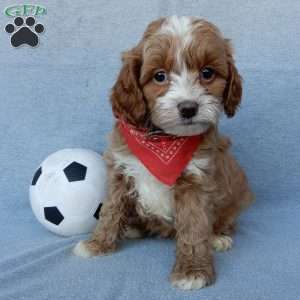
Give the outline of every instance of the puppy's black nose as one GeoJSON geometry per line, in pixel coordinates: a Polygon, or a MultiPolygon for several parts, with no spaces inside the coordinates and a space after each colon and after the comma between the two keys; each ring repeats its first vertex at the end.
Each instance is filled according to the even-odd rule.
{"type": "Polygon", "coordinates": [[[178,107],[177,105],[179,111],[182,118],[188,119],[193,117],[197,114],[199,106],[195,101],[184,101],[180,103],[179,102],[178,107]]]}

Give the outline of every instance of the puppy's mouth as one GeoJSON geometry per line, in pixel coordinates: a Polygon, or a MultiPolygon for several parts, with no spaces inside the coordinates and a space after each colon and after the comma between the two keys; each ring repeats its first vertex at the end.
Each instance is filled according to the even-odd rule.
{"type": "Polygon", "coordinates": [[[202,124],[202,122],[196,121],[192,118],[188,119],[181,119],[181,121],[179,125],[189,126],[190,125],[198,124],[202,124]]]}
{"type": "Polygon", "coordinates": [[[195,121],[191,119],[192,120],[182,120],[176,124],[172,124],[172,126],[163,126],[159,127],[155,126],[156,130],[153,132],[160,132],[166,134],[177,136],[192,136],[202,134],[207,131],[210,126],[209,122],[205,122],[195,121]]]}
{"type": "Polygon", "coordinates": [[[194,123],[196,122],[191,119],[182,119],[181,124],[182,122],[182,125],[188,126],[189,125],[196,124],[194,123]]]}

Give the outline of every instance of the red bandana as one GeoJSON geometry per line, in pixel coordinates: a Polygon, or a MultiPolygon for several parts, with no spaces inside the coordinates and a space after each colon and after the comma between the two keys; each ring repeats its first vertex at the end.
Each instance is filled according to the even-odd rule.
{"type": "Polygon", "coordinates": [[[145,129],[139,129],[120,120],[119,124],[119,128],[122,134],[125,139],[130,150],[158,180],[169,186],[173,185],[186,167],[202,140],[204,136],[200,135],[183,137],[179,137],[170,135],[157,135],[149,136],[145,129]]]}

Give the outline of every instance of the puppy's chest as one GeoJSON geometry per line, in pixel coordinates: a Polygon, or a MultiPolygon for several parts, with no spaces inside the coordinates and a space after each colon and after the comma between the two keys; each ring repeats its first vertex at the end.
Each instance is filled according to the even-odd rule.
{"type": "MultiPolygon", "coordinates": [[[[144,214],[154,215],[162,218],[169,222],[173,222],[174,218],[174,187],[165,185],[153,176],[135,156],[129,155],[115,154],[115,162],[118,166],[122,166],[125,175],[134,178],[135,188],[138,194],[138,200],[143,209],[144,214]]],[[[204,173],[204,170],[207,166],[208,162],[207,158],[203,158],[199,159],[194,159],[190,162],[185,170],[186,173],[192,173],[201,177],[204,173]]]]}

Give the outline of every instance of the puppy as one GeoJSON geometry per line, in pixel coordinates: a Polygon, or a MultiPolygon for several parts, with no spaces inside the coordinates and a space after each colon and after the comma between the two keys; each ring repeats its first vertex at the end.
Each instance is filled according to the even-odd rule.
{"type": "Polygon", "coordinates": [[[150,23],[138,45],[122,55],[123,65],[111,93],[111,102],[116,121],[105,157],[108,174],[108,191],[107,198],[103,205],[98,225],[89,240],[79,242],[74,249],[74,253],[83,257],[108,254],[116,250],[121,239],[155,235],[176,239],[176,260],[170,278],[172,284],[181,289],[199,289],[214,282],[215,277],[212,249],[226,250],[232,247],[232,236],[235,222],[242,209],[249,205],[253,197],[247,183],[245,174],[229,152],[230,140],[219,135],[218,128],[219,115],[223,112],[229,117],[233,117],[240,103],[242,94],[242,81],[235,65],[229,40],[224,39],[217,27],[207,21],[191,17],[180,17],[174,16],[160,19],[150,23]]]}

